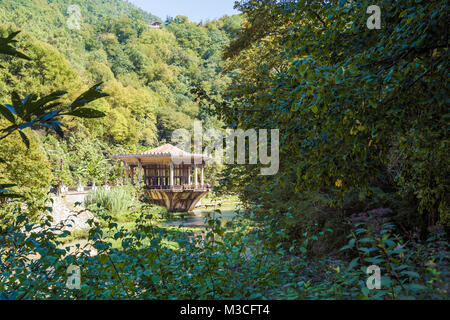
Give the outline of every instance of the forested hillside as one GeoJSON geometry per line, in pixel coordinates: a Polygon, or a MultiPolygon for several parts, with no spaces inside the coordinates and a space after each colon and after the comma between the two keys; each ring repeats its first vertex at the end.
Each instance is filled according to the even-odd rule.
{"type": "MultiPolygon", "coordinates": [[[[217,126],[217,121],[200,112],[199,107],[190,94],[192,87],[201,86],[214,95],[220,95],[228,81],[228,77],[219,77],[222,67],[222,49],[239,28],[241,20],[239,16],[227,17],[199,25],[182,16],[168,19],[160,28],[151,28],[149,23],[162,20],[123,1],[108,1],[92,0],[86,1],[2,0],[0,4],[0,34],[5,37],[11,31],[21,30],[19,48],[33,60],[10,64],[11,58],[0,58],[5,67],[0,76],[0,102],[9,103],[13,88],[22,97],[32,92],[44,95],[56,90],[66,90],[72,94],[71,98],[98,82],[104,81],[103,89],[111,96],[95,103],[95,108],[106,112],[106,119],[75,122],[66,121],[68,140],[58,141],[55,136],[40,132],[36,138],[41,147],[40,152],[33,159],[35,167],[47,168],[21,178],[24,184],[40,188],[48,185],[49,179],[57,180],[48,169],[63,177],[65,185],[75,185],[80,178],[83,183],[103,181],[105,163],[109,174],[114,179],[114,168],[107,161],[114,152],[133,151],[137,148],[147,149],[165,141],[174,129],[191,127],[194,119],[205,120],[205,126],[217,126]],[[70,14],[67,7],[74,4],[80,6],[82,22],[80,30],[70,29],[67,24],[70,14]],[[59,160],[63,158],[63,173],[59,172],[59,160]],[[34,178],[40,182],[30,183],[34,178]]],[[[22,161],[23,152],[10,137],[2,146],[2,154],[15,157],[18,162],[22,161]]],[[[0,171],[14,181],[17,167],[0,165],[0,171]]]]}

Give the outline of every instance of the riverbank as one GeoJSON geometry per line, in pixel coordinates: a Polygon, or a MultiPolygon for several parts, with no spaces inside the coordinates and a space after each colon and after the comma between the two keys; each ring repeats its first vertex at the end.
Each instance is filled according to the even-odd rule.
{"type": "MultiPolygon", "coordinates": [[[[228,197],[210,198],[205,199],[201,205],[192,212],[185,212],[169,213],[165,208],[156,206],[151,206],[148,213],[152,215],[152,221],[156,227],[170,231],[185,232],[193,232],[197,233],[203,231],[207,225],[207,220],[211,218],[218,219],[225,225],[231,221],[239,213],[240,203],[237,197],[233,196],[226,196],[228,197]]],[[[72,246],[77,244],[82,247],[88,244],[87,240],[89,237],[89,227],[68,230],[72,233],[64,238],[60,239],[64,246],[72,246]]],[[[142,212],[137,212],[124,215],[120,215],[120,220],[116,221],[118,228],[131,233],[134,230],[136,225],[135,221],[142,212]]],[[[113,248],[119,248],[122,246],[121,242],[114,239],[113,235],[110,231],[104,235],[110,238],[113,248]]],[[[70,199],[65,199],[64,203],[70,202],[70,199]]],[[[76,207],[80,210],[85,209],[81,207],[76,207]]]]}

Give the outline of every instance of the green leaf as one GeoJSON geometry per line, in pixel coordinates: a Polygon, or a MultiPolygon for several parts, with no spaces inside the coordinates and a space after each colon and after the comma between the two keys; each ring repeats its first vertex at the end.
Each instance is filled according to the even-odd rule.
{"type": "Polygon", "coordinates": [[[0,113],[9,121],[14,124],[15,122],[15,117],[13,113],[5,106],[4,105],[0,105],[0,113]]]}
{"type": "Polygon", "coordinates": [[[81,95],[69,106],[73,112],[76,109],[80,108],[91,102],[104,97],[109,96],[108,94],[101,91],[99,87],[102,83],[102,82],[95,85],[81,95]]]}
{"type": "Polygon", "coordinates": [[[348,246],[349,248],[353,248],[355,244],[356,240],[357,239],[352,238],[354,239],[352,239],[348,242],[348,246]]]}
{"type": "Polygon", "coordinates": [[[411,271],[402,271],[401,274],[405,274],[411,277],[416,278],[420,278],[420,276],[417,272],[411,271]]]}
{"type": "Polygon", "coordinates": [[[423,290],[427,290],[427,287],[423,285],[417,284],[410,284],[408,285],[409,289],[419,291],[423,290]]]}
{"type": "MultiPolygon", "coordinates": [[[[56,91],[42,98],[37,101],[32,103],[28,103],[24,106],[25,110],[25,112],[29,117],[33,115],[39,116],[40,115],[47,110],[55,108],[55,107],[60,105],[59,103],[55,103],[48,105],[47,104],[58,99],[67,93],[66,91],[56,91]]],[[[27,121],[31,121],[31,119],[26,119],[27,121]]]]}
{"type": "Polygon", "coordinates": [[[27,60],[31,60],[29,57],[18,51],[10,45],[16,42],[17,41],[13,39],[21,32],[19,31],[11,33],[7,38],[4,38],[0,37],[0,54],[3,54],[15,57],[18,57],[27,60]]]}
{"type": "Polygon", "coordinates": [[[23,141],[29,150],[30,146],[30,142],[28,138],[24,132],[19,130],[20,135],[23,141]]]}
{"type": "Polygon", "coordinates": [[[386,239],[382,241],[389,247],[395,247],[396,245],[396,244],[393,240],[389,239],[386,239]]]}
{"type": "Polygon", "coordinates": [[[87,108],[83,108],[79,109],[76,109],[76,110],[69,113],[67,113],[67,115],[76,116],[76,117],[92,119],[95,118],[101,118],[106,116],[107,115],[103,112],[98,110],[87,108]]]}
{"type": "Polygon", "coordinates": [[[355,258],[350,262],[350,263],[347,270],[351,270],[358,265],[358,263],[359,257],[355,258]]]}

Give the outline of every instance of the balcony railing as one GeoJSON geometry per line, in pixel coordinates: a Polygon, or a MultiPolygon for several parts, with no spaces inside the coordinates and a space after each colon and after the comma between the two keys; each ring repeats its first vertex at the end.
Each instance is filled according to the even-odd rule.
{"type": "Polygon", "coordinates": [[[176,185],[172,186],[166,185],[162,186],[158,185],[148,185],[143,188],[150,190],[175,190],[180,191],[199,190],[206,190],[204,191],[210,190],[211,187],[208,185],[176,185]]]}

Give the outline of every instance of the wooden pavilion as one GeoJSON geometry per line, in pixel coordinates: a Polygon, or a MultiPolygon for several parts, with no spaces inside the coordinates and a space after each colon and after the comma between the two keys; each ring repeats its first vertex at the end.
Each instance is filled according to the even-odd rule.
{"type": "Polygon", "coordinates": [[[123,162],[125,167],[125,183],[143,185],[147,198],[152,202],[158,205],[164,206],[171,211],[192,211],[200,200],[209,192],[210,186],[204,182],[204,168],[207,161],[212,159],[209,156],[201,154],[192,154],[184,151],[170,144],[167,144],[140,154],[116,155],[112,158],[123,162]]]}

